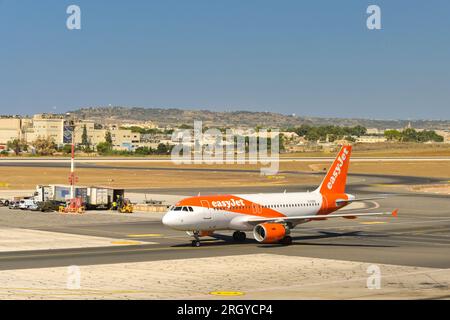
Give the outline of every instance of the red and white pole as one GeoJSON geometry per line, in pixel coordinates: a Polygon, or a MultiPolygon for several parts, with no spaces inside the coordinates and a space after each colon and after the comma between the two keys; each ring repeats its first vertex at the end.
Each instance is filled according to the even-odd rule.
{"type": "Polygon", "coordinates": [[[70,194],[70,198],[73,199],[75,198],[75,183],[74,164],[74,139],[75,129],[72,133],[71,155],[71,164],[70,179],[71,187],[70,194]]]}

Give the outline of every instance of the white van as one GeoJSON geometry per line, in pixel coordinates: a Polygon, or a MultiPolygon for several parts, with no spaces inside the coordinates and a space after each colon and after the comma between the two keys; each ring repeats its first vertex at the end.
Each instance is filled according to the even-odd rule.
{"type": "Polygon", "coordinates": [[[32,208],[36,204],[34,199],[21,199],[19,203],[19,209],[23,210],[27,210],[32,208]]]}

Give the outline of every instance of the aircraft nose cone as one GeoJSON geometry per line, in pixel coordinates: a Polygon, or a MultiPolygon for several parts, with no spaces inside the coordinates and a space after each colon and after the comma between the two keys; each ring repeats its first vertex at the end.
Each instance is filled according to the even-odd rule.
{"type": "Polygon", "coordinates": [[[162,219],[162,223],[166,226],[171,228],[176,229],[182,224],[183,220],[179,218],[177,212],[169,212],[165,214],[162,219]]]}
{"type": "Polygon", "coordinates": [[[163,224],[170,227],[173,225],[173,218],[170,212],[168,213],[167,213],[163,216],[162,221],[163,224]]]}

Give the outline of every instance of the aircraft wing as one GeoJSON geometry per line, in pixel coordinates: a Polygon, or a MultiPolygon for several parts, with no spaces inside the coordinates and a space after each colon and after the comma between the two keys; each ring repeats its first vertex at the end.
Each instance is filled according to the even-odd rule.
{"type": "Polygon", "coordinates": [[[312,215],[298,216],[284,217],[266,218],[260,217],[262,218],[249,218],[246,222],[257,224],[265,222],[292,222],[306,220],[322,220],[332,218],[337,218],[342,217],[340,218],[354,219],[361,216],[373,216],[390,215],[396,217],[398,213],[398,209],[391,212],[381,212],[359,213],[336,214],[322,215],[312,215]]]}

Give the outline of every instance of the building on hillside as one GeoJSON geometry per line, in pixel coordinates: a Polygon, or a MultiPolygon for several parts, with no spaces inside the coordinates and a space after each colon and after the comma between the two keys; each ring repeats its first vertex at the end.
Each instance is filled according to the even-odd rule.
{"type": "Polygon", "coordinates": [[[387,138],[383,136],[367,135],[364,136],[356,137],[355,136],[356,142],[361,143],[379,143],[386,142],[387,140],[387,138]]]}
{"type": "Polygon", "coordinates": [[[140,140],[140,133],[134,132],[130,130],[126,129],[118,129],[117,126],[113,126],[110,130],[113,144],[113,149],[121,151],[133,151],[139,146],[140,140]]]}
{"type": "Polygon", "coordinates": [[[113,150],[122,151],[133,151],[137,148],[140,141],[140,133],[133,132],[128,129],[120,129],[120,126],[116,124],[111,125],[109,128],[100,129],[96,129],[94,121],[86,120],[82,120],[74,124],[74,129],[75,145],[83,145],[83,136],[84,128],[86,128],[87,139],[89,146],[94,148],[100,143],[106,142],[106,137],[108,130],[111,134],[111,137],[113,146],[113,150]]]}
{"type": "Polygon", "coordinates": [[[22,119],[18,118],[0,118],[0,148],[1,150],[5,149],[6,146],[9,141],[11,141],[15,139],[21,140],[23,138],[22,129],[21,131],[22,123],[22,119]]]}
{"type": "Polygon", "coordinates": [[[27,126],[23,126],[22,129],[24,133],[24,137],[26,142],[32,144],[37,138],[51,138],[59,146],[64,145],[64,119],[59,117],[53,117],[50,115],[39,115],[41,114],[33,116],[32,122],[27,124],[27,126]]]}
{"type": "Polygon", "coordinates": [[[367,128],[366,134],[369,135],[380,135],[380,134],[382,135],[384,131],[377,128],[367,128]]]}
{"type": "Polygon", "coordinates": [[[121,127],[126,128],[136,127],[144,129],[156,129],[157,127],[158,126],[151,121],[145,121],[145,122],[127,123],[125,123],[121,124],[121,127]]]}
{"type": "MultiPolygon", "coordinates": [[[[106,130],[100,129],[95,129],[95,122],[87,120],[82,120],[74,122],[73,127],[74,141],[75,145],[83,145],[83,136],[84,128],[86,128],[87,137],[87,141],[90,147],[95,147],[99,143],[105,141],[106,130]]],[[[67,141],[67,143],[71,143],[71,141],[67,141]]]]}
{"type": "Polygon", "coordinates": [[[435,130],[436,134],[437,134],[443,137],[444,139],[443,143],[450,143],[450,130],[435,130]]]}

